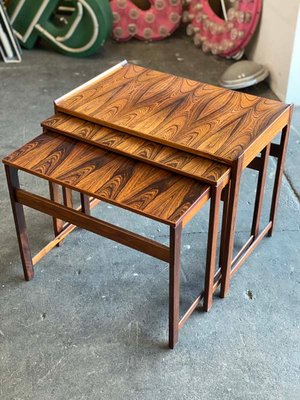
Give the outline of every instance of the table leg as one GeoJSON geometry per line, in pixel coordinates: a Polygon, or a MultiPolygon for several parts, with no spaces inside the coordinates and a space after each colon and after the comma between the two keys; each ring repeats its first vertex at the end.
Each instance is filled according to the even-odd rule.
{"type": "Polygon", "coordinates": [[[229,193],[230,195],[230,181],[223,190],[221,198],[223,201],[222,222],[221,234],[220,247],[220,266],[224,265],[225,260],[224,260],[226,241],[226,226],[228,215],[229,193]]]}
{"type": "Polygon", "coordinates": [[[235,235],[235,229],[238,203],[240,184],[242,169],[242,158],[238,159],[236,164],[232,166],[230,190],[229,197],[227,219],[225,233],[225,242],[221,259],[221,284],[220,297],[224,298],[227,294],[229,289],[230,281],[231,268],[235,235]]]}
{"type": "Polygon", "coordinates": [[[17,236],[24,275],[25,280],[27,281],[31,280],[34,276],[34,272],[32,260],[31,253],[29,245],[29,241],[25,219],[23,205],[15,201],[14,190],[16,188],[20,188],[19,180],[18,175],[18,171],[16,168],[5,165],[5,168],[7,180],[13,214],[17,236]]]}
{"type": "Polygon", "coordinates": [[[180,224],[176,227],[170,227],[170,254],[169,277],[169,346],[172,350],[178,341],[179,331],[179,319],[180,291],[180,256],[181,242],[182,224],[180,224]]]}
{"type": "Polygon", "coordinates": [[[276,217],[279,199],[280,191],[281,186],[285,160],[286,156],[288,141],[290,129],[290,123],[283,129],[280,144],[280,152],[278,158],[276,172],[272,199],[270,215],[270,221],[273,223],[268,233],[268,236],[272,236],[274,228],[276,217]]]}
{"type": "Polygon", "coordinates": [[[263,203],[264,193],[267,174],[267,169],[270,152],[271,144],[270,144],[261,152],[261,165],[259,171],[256,194],[255,204],[252,225],[251,234],[255,239],[259,233],[260,221],[263,203]]]}
{"type": "Polygon", "coordinates": [[[90,205],[89,196],[86,195],[82,193],[80,193],[81,208],[82,212],[88,215],[90,215],[90,205]]]}
{"type": "Polygon", "coordinates": [[[211,187],[211,197],[208,235],[207,246],[206,271],[205,274],[205,288],[204,293],[203,308],[205,312],[209,311],[212,305],[213,290],[216,260],[217,241],[218,235],[219,217],[220,203],[221,199],[222,187],[211,187]]]}
{"type": "MultiPolygon", "coordinates": [[[[58,203],[60,203],[59,185],[53,182],[49,182],[49,185],[50,199],[58,203]]],[[[54,233],[55,237],[59,235],[63,229],[64,222],[61,220],[54,217],[53,218],[53,225],[54,233]]],[[[62,243],[61,242],[57,244],[59,245],[62,243]]]]}
{"type": "Polygon", "coordinates": [[[73,208],[73,201],[72,194],[72,190],[63,186],[62,188],[63,194],[63,201],[64,205],[68,207],[73,208]]]}

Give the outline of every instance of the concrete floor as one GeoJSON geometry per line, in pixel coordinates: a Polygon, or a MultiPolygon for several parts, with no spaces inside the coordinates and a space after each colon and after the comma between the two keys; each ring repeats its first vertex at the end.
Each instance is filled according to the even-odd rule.
{"type": "MultiPolygon", "coordinates": [[[[173,352],[167,349],[167,315],[168,269],[166,264],[79,229],[67,238],[63,246],[52,251],[37,265],[35,279],[29,283],[23,280],[17,244],[4,175],[1,167],[0,305],[0,400],[77,400],[82,399],[121,400],[186,399],[295,400],[300,398],[299,316],[300,294],[299,204],[300,186],[299,174],[300,110],[296,110],[282,190],[276,231],[272,239],[265,239],[233,280],[228,298],[221,300],[216,296],[210,313],[195,312],[181,332],[179,345],[173,352]]],[[[76,60],[45,50],[26,51],[21,65],[0,65],[1,107],[1,157],[22,145],[41,132],[40,121],[52,114],[54,99],[125,58],[132,62],[214,84],[230,62],[203,55],[187,38],[179,34],[171,39],[147,45],[137,42],[123,44],[107,43],[103,51],[91,58],[76,60]]],[[[207,227],[207,207],[186,227],[183,239],[182,308],[186,308],[203,285],[203,265],[207,227]]],[[[163,242],[167,242],[167,229],[159,224],[103,204],[94,213],[108,220],[163,242]]],[[[249,233],[256,175],[253,171],[247,171],[242,185],[236,244],[237,248],[249,233]]],[[[33,253],[52,238],[51,219],[29,209],[27,214],[33,253]]],[[[23,183],[35,188],[37,193],[47,194],[47,186],[32,177],[24,176],[23,183]]],[[[275,97],[264,83],[249,91],[267,97],[275,97]]],[[[271,194],[270,185],[274,176],[274,164],[271,160],[268,176],[266,208],[271,194]]]]}

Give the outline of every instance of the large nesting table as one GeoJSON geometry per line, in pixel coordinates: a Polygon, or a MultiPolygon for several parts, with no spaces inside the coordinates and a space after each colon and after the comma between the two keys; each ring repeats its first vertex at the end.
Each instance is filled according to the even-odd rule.
{"type": "Polygon", "coordinates": [[[222,278],[220,295],[224,297],[228,291],[231,278],[265,235],[272,235],[274,227],[293,107],[277,101],[228,90],[138,66],[123,61],[116,66],[55,101],[55,110],[96,124],[116,129],[134,136],[145,139],[228,165],[231,169],[229,202],[226,229],[226,242],[221,257],[222,278]],[[259,171],[253,222],[249,239],[233,260],[233,250],[239,190],[242,172],[246,167],[259,171]],[[268,160],[270,155],[278,159],[269,222],[265,228],[260,231],[260,221],[268,160]],[[281,132],[280,144],[273,144],[273,139],[281,132]]]}

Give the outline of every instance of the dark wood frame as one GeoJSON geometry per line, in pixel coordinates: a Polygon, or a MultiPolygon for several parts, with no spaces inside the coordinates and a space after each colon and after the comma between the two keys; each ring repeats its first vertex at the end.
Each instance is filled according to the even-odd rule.
{"type": "Polygon", "coordinates": [[[70,188],[62,187],[62,197],[60,193],[60,185],[49,180],[50,200],[25,191],[19,188],[18,168],[5,164],[8,185],[25,279],[29,280],[33,278],[34,272],[33,266],[53,248],[60,245],[68,234],[78,226],[91,231],[169,263],[170,267],[169,296],[169,347],[173,349],[178,341],[179,331],[203,299],[203,310],[208,312],[211,307],[213,294],[221,283],[220,297],[225,297],[229,289],[230,280],[263,238],[267,235],[271,236],[275,222],[289,134],[289,124],[282,131],[280,145],[269,143],[261,152],[261,157],[254,157],[246,167],[258,171],[258,178],[254,211],[250,237],[235,258],[232,257],[240,181],[243,168],[243,161],[241,157],[232,169],[230,182],[225,181],[218,185],[212,185],[210,189],[210,213],[205,277],[205,290],[197,297],[181,319],[179,313],[180,289],[180,248],[182,229],[201,207],[194,206],[178,224],[170,227],[170,246],[164,246],[156,242],[90,216],[90,209],[99,203],[99,199],[90,199],[85,193],[80,193],[81,206],[75,210],[73,209],[72,192],[70,188]],[[24,205],[52,216],[55,238],[33,257],[31,255],[23,207],[24,205]],[[270,221],[264,229],[260,232],[260,223],[269,155],[278,158],[270,214],[270,221]],[[222,225],[220,257],[220,268],[216,269],[216,253],[221,195],[224,202],[222,225]]]}
{"type": "Polygon", "coordinates": [[[85,193],[80,193],[81,206],[77,209],[73,210],[72,192],[70,188],[62,187],[62,196],[60,196],[60,185],[49,180],[50,200],[25,191],[20,188],[17,168],[6,164],[5,166],[10,196],[25,279],[29,280],[33,278],[34,272],[33,266],[54,247],[60,245],[68,234],[78,226],[91,231],[169,263],[169,347],[173,349],[178,341],[179,331],[203,299],[203,310],[208,312],[212,305],[213,294],[221,283],[220,297],[225,297],[228,292],[230,280],[263,238],[267,235],[271,236],[275,222],[289,134],[289,124],[282,131],[280,145],[269,143],[261,152],[261,157],[254,157],[246,167],[258,171],[258,180],[251,232],[250,237],[235,258],[232,257],[240,182],[244,159],[240,158],[232,170],[230,182],[226,185],[226,181],[210,187],[210,211],[205,280],[205,290],[199,294],[181,319],[179,313],[180,291],[180,248],[182,229],[200,208],[194,206],[178,224],[170,227],[170,243],[169,247],[143,237],[90,216],[90,209],[99,203],[99,199],[90,199],[85,193]],[[23,207],[24,205],[52,216],[55,238],[33,257],[31,255],[23,207]],[[278,158],[270,214],[270,221],[264,229],[260,232],[260,223],[269,155],[278,158]],[[220,268],[216,269],[216,253],[221,195],[224,202],[222,225],[220,257],[220,268]]]}
{"type": "Polygon", "coordinates": [[[228,203],[228,208],[225,231],[225,237],[223,251],[221,261],[221,286],[220,295],[223,299],[228,293],[231,279],[265,236],[272,236],[276,220],[281,185],[290,129],[293,108],[290,109],[288,124],[284,126],[281,135],[280,144],[276,144],[269,142],[265,148],[261,151],[261,157],[256,157],[246,163],[242,156],[238,158],[236,162],[232,167],[230,187],[230,193],[228,203]],[[246,167],[259,171],[254,211],[250,238],[233,259],[233,252],[238,202],[241,177],[242,172],[246,167]],[[269,156],[277,157],[277,164],[273,190],[270,214],[269,222],[260,232],[260,222],[267,172],[267,168],[269,156]]]}
{"type": "MultiPolygon", "coordinates": [[[[207,125],[211,125],[211,132],[206,130],[201,143],[201,132],[197,131],[197,144],[188,141],[185,134],[192,137],[189,126],[185,129],[185,115],[193,109],[189,101],[187,106],[181,108],[178,101],[168,105],[168,112],[159,116],[166,126],[170,122],[170,109],[179,122],[173,138],[169,135],[165,136],[161,134],[161,129],[153,129],[151,122],[155,121],[158,112],[151,101],[144,101],[145,110],[135,114],[135,125],[131,117],[129,122],[127,111],[135,108],[143,94],[138,92],[141,88],[145,93],[151,85],[156,85],[157,99],[161,93],[163,102],[167,94],[166,90],[161,83],[168,79],[174,84],[183,85],[183,79],[169,74],[165,74],[145,68],[129,64],[125,61],[108,70],[58,99],[54,101],[55,112],[61,112],[88,121],[124,132],[196,155],[223,163],[231,167],[231,176],[226,225],[223,225],[221,264],[222,277],[221,282],[221,297],[225,297],[228,292],[230,279],[252,252],[263,237],[267,235],[271,236],[274,229],[289,128],[293,110],[293,106],[269,99],[265,99],[245,94],[239,94],[198,82],[187,80],[191,87],[196,87],[201,91],[208,88],[217,95],[213,96],[208,101],[208,92],[206,92],[204,105],[207,109],[209,103],[214,112],[220,111],[219,119],[227,122],[227,117],[231,115],[231,110],[223,111],[224,100],[230,92],[230,98],[236,97],[232,104],[240,104],[241,98],[247,104],[252,107],[253,115],[249,116],[244,111],[247,106],[239,107],[240,119],[236,118],[236,125],[232,131],[235,135],[231,138],[231,154],[227,154],[229,150],[222,141],[223,129],[216,129],[212,127],[215,119],[206,118],[208,114],[198,120],[199,112],[191,113],[189,123],[193,122],[196,130],[204,120],[207,125]],[[259,173],[256,201],[250,238],[244,245],[237,256],[233,258],[235,231],[240,184],[242,171],[248,167],[256,169],[259,173]],[[105,106],[105,99],[111,99],[110,86],[120,81],[133,83],[137,75],[142,82],[141,76],[152,72],[156,77],[144,79],[144,85],[137,88],[138,98],[131,97],[126,106],[126,112],[114,104],[115,109],[113,114],[105,106]],[[277,157],[278,163],[276,174],[269,223],[260,233],[260,218],[266,175],[266,168],[269,155],[277,157]],[[95,91],[99,90],[92,113],[89,103],[89,110],[85,110],[83,105],[93,100],[91,88],[95,91]],[[281,145],[272,145],[272,141],[283,128],[281,145]],[[215,146],[218,138],[222,144],[223,150],[215,146]],[[209,133],[214,141],[208,141],[209,133]],[[107,77],[114,74],[118,74],[111,79],[107,77]],[[259,159],[258,154],[263,154],[259,159]],[[131,74],[125,74],[130,70],[131,74]],[[251,121],[255,122],[252,126],[251,121]]],[[[122,95],[125,100],[126,83],[122,95]]],[[[114,97],[118,98],[118,93],[114,97]]]]}
{"type": "Polygon", "coordinates": [[[235,273],[265,235],[271,236],[274,229],[289,128],[293,110],[293,106],[273,100],[230,91],[145,68],[129,64],[124,61],[54,101],[55,112],[61,112],[88,121],[125,132],[132,135],[159,143],[231,166],[231,178],[227,222],[223,229],[223,252],[221,259],[222,282],[221,287],[221,298],[228,294],[230,277],[235,273]],[[248,167],[259,170],[259,179],[252,226],[250,237],[236,257],[233,259],[236,218],[241,176],[243,170],[248,167]],[[209,103],[214,113],[219,112],[218,119],[225,122],[232,112],[222,106],[231,104],[235,108],[238,103],[239,118],[235,120],[236,124],[231,132],[231,145],[225,146],[222,140],[228,126],[213,128],[215,118],[209,117],[209,113],[200,114],[194,110],[190,101],[184,103],[185,97],[175,91],[178,101],[166,104],[165,101],[169,94],[163,84],[168,80],[168,88],[177,84],[181,87],[186,80],[191,88],[196,86],[199,91],[207,90],[204,97],[206,101],[198,100],[197,108],[200,104],[207,110],[209,103]],[[270,154],[277,157],[278,161],[269,224],[259,233],[261,209],[265,183],[266,164],[270,154]],[[107,101],[119,99],[125,100],[129,85],[134,85],[135,79],[139,79],[139,84],[136,88],[137,97],[131,96],[125,106],[120,107],[113,103],[114,112],[105,106],[107,101]],[[143,100],[144,109],[130,118],[132,110],[137,106],[143,96],[151,86],[155,86],[156,96],[162,101],[156,104],[153,100],[143,100]],[[177,118],[177,125],[173,135],[164,135],[159,127],[164,125],[169,128],[175,122],[170,118],[170,113],[177,118]],[[270,143],[283,128],[282,143],[276,147],[270,143]],[[111,96],[111,86],[120,82],[124,83],[119,92],[111,96]],[[190,126],[197,130],[197,142],[190,141],[186,138],[192,137],[190,126]],[[158,117],[158,109],[163,104],[169,110],[158,117]],[[203,122],[211,128],[207,131],[203,128],[204,137],[198,128],[203,122]],[[186,115],[189,111],[189,125],[185,127],[186,115]],[[153,128],[153,123],[157,118],[161,124],[153,128]],[[243,110],[252,108],[252,116],[243,110]],[[216,94],[209,98],[207,89],[216,94]],[[222,151],[215,144],[220,140],[222,151]],[[88,109],[83,108],[89,102],[88,109]],[[96,103],[91,107],[92,100],[96,103]],[[97,98],[92,95],[97,92],[97,98]],[[257,157],[262,152],[262,158],[257,157]],[[209,141],[209,134],[213,140],[209,141]]]}

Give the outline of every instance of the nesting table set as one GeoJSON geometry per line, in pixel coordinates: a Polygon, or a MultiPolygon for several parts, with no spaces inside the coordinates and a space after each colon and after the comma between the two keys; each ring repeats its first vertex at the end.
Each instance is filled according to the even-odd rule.
{"type": "Polygon", "coordinates": [[[212,305],[213,294],[220,285],[220,296],[225,297],[229,289],[230,280],[265,235],[272,236],[278,203],[293,107],[280,102],[224,89],[130,64],[124,61],[53,102],[55,114],[42,123],[43,133],[5,158],[4,162],[25,279],[30,280],[34,275],[33,266],[54,247],[60,244],[70,232],[78,226],[169,263],[169,347],[173,349],[178,341],[179,331],[192,313],[203,299],[203,310],[208,311],[212,305]],[[204,288],[199,287],[199,294],[185,314],[180,317],[180,246],[182,230],[190,220],[209,201],[210,208],[204,288]],[[90,211],[100,200],[168,225],[170,233],[169,247],[147,238],[91,216],[90,211]],[[248,167],[259,172],[250,238],[233,259],[233,251],[238,200],[242,171],[248,167]],[[55,238],[35,256],[31,256],[23,205],[52,216],[55,238]],[[271,155],[277,159],[277,164],[269,222],[262,230],[260,224],[268,160],[271,155]],[[49,181],[49,199],[20,188],[18,169],[49,181]],[[217,259],[217,246],[220,206],[223,200],[223,209],[219,259],[217,259]],[[79,192],[81,203],[79,209],[73,206],[73,191],[79,192]],[[280,144],[271,143],[281,133],[280,144]]]}

